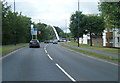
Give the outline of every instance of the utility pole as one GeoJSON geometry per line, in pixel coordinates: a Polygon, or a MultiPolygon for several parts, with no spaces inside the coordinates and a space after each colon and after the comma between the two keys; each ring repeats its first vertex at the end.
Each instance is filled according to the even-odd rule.
{"type": "Polygon", "coordinates": [[[14,33],[15,41],[14,40],[15,44],[16,47],[16,26],[15,25],[16,25],[15,21],[16,23],[15,16],[16,18],[15,13],[15,0],[14,0],[14,29],[15,29],[14,33]]]}
{"type": "Polygon", "coordinates": [[[67,41],[67,18],[65,21],[66,33],[66,43],[67,41]]]}
{"type": "Polygon", "coordinates": [[[79,0],[78,1],[78,48],[79,46],[79,31],[80,27],[79,22],[80,21],[79,14],[79,0]]]}
{"type": "Polygon", "coordinates": [[[40,20],[39,18],[39,22],[40,24],[40,20]]]}

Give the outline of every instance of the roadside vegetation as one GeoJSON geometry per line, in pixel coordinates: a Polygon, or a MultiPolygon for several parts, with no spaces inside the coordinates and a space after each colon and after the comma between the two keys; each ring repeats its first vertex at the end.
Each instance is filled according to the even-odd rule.
{"type": "MultiPolygon", "coordinates": [[[[28,46],[28,43],[23,43],[25,44],[19,44],[15,46],[16,45],[11,46],[7,46],[1,47],[0,48],[2,51],[1,50],[0,52],[2,52],[2,57],[3,56],[6,54],[7,54],[15,50],[25,46],[28,46]]],[[[1,54],[1,53],[0,53],[0,54],[1,54]]]]}
{"type": "Polygon", "coordinates": [[[2,47],[0,47],[0,58],[2,55],[2,47]]]}
{"type": "MultiPolygon", "coordinates": [[[[113,48],[109,48],[101,46],[92,46],[85,44],[80,44],[80,47],[85,48],[96,50],[101,51],[112,53],[114,53],[118,54],[118,49],[113,48]]],[[[75,42],[68,42],[66,43],[73,46],[77,46],[77,43],[75,42]]]]}
{"type": "MultiPolygon", "coordinates": [[[[120,8],[119,4],[120,4],[119,2],[107,2],[104,0],[102,1],[100,1],[99,5],[98,3],[98,8],[100,13],[98,14],[84,14],[80,11],[77,11],[72,14],[70,18],[70,23],[69,27],[71,28],[69,28],[71,32],[74,39],[78,39],[78,37],[84,38],[83,37],[83,35],[89,34],[90,38],[90,46],[94,45],[92,44],[92,38],[94,38],[101,37],[102,39],[102,34],[104,30],[107,30],[107,32],[110,32],[110,30],[117,28],[117,29],[120,28],[120,19],[118,17],[120,14],[120,8]],[[79,26],[79,30],[78,28],[79,26]],[[78,35],[79,33],[79,37],[78,35]]],[[[107,42],[110,43],[110,39],[107,39],[107,42]]]]}
{"type": "Polygon", "coordinates": [[[98,54],[97,54],[93,52],[86,51],[79,49],[67,46],[62,43],[60,45],[64,47],[78,52],[91,56],[93,56],[104,59],[115,61],[120,61],[120,59],[118,59],[111,57],[98,54]]]}

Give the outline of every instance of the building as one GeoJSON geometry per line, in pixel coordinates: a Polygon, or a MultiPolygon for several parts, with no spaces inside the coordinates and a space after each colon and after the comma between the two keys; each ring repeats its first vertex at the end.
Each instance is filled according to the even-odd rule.
{"type": "MultiPolygon", "coordinates": [[[[102,36],[92,36],[92,45],[95,46],[103,46],[103,41],[102,36]]],[[[83,38],[79,38],[79,43],[82,44],[86,44],[90,45],[90,37],[88,33],[87,35],[83,35],[83,38]]]]}
{"type": "Polygon", "coordinates": [[[120,28],[111,28],[109,31],[105,30],[104,29],[103,38],[103,46],[112,47],[120,47],[120,28]]]}
{"type": "Polygon", "coordinates": [[[83,35],[83,38],[79,38],[79,43],[82,44],[88,44],[89,40],[90,40],[90,36],[88,35],[83,35]]]}

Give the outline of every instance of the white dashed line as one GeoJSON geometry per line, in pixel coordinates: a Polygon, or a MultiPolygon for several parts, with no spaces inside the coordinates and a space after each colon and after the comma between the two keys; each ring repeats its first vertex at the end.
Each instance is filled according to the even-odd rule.
{"type": "Polygon", "coordinates": [[[46,50],[46,48],[43,49],[46,50]]]}
{"type": "Polygon", "coordinates": [[[44,51],[47,53],[47,50],[44,51]]]}
{"type": "Polygon", "coordinates": [[[46,49],[47,45],[48,46],[47,44],[44,48],[45,51],[47,55],[50,59],[50,60],[54,60],[53,59],[48,53],[46,49]]]}
{"type": "Polygon", "coordinates": [[[52,60],[54,59],[48,54],[47,54],[51,61],[52,60]]]}
{"type": "Polygon", "coordinates": [[[68,76],[68,78],[69,78],[74,82],[76,82],[76,80],[72,77],[61,67],[57,64],[56,65],[64,74],[68,76]]]}
{"type": "MultiPolygon", "coordinates": [[[[76,80],[67,73],[60,65],[56,64],[55,64],[66,76],[74,82],[76,82],[76,80]]],[[[44,47],[44,49],[45,51],[50,60],[54,61],[53,60],[53,59],[48,53],[46,49],[47,45],[44,47]]]]}

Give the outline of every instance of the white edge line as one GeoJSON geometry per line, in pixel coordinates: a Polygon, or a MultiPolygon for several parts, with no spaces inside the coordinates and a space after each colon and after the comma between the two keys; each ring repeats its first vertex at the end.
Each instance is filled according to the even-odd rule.
{"type": "Polygon", "coordinates": [[[56,65],[64,74],[68,76],[68,78],[69,78],[74,82],[76,82],[76,80],[72,77],[61,67],[57,64],[56,65]]]}
{"type": "Polygon", "coordinates": [[[53,60],[53,58],[48,54],[47,54],[50,59],[53,60]]]}
{"type": "Polygon", "coordinates": [[[86,55],[82,53],[77,52],[73,50],[63,47],[64,48],[76,53],[81,54],[83,56],[84,56],[97,60],[111,64],[116,66],[120,66],[118,64],[114,63],[104,60],[96,58],[92,56],[86,55]]]}

